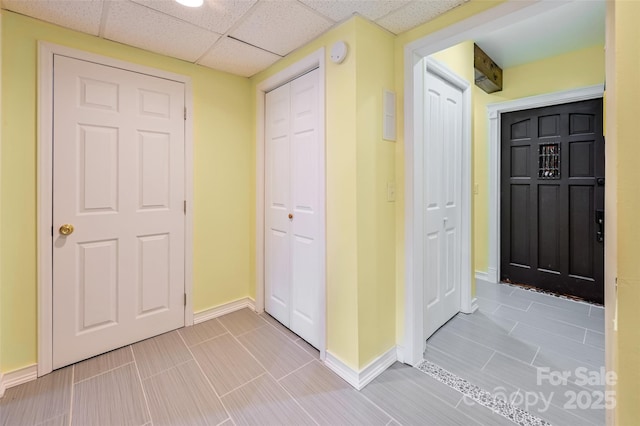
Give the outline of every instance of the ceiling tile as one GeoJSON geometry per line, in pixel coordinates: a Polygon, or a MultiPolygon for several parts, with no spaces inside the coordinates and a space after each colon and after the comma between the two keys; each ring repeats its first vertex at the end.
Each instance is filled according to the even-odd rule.
{"type": "Polygon", "coordinates": [[[222,34],[226,33],[236,21],[250,9],[255,4],[257,0],[204,0],[204,4],[200,7],[196,8],[186,7],[179,4],[174,0],[132,0],[132,1],[173,16],[201,27],[222,34]]]}
{"type": "Polygon", "coordinates": [[[333,22],[320,16],[316,13],[294,0],[263,0],[255,7],[236,29],[231,32],[232,36],[248,43],[283,56],[310,41],[331,27],[333,22]]]}
{"type": "Polygon", "coordinates": [[[468,1],[469,0],[414,0],[408,5],[389,14],[376,21],[379,25],[396,34],[406,31],[430,20],[468,1]]]}
{"type": "Polygon", "coordinates": [[[213,49],[198,62],[201,65],[239,75],[249,77],[266,68],[274,63],[282,57],[279,56],[233,39],[226,37],[217,43],[213,49]]]}
{"type": "Polygon", "coordinates": [[[103,4],[103,0],[86,0],[82,1],[72,0],[40,0],[36,1],[22,0],[2,0],[2,7],[6,9],[75,30],[94,35],[98,35],[103,4]]]}
{"type": "Polygon", "coordinates": [[[333,20],[339,22],[347,19],[356,13],[370,20],[374,20],[384,16],[397,9],[409,3],[412,0],[299,0],[303,3],[333,20]]]}
{"type": "Polygon", "coordinates": [[[162,54],[193,62],[194,62],[221,36],[214,33],[184,22],[143,6],[127,1],[115,1],[110,3],[104,33],[105,38],[162,54]]]}

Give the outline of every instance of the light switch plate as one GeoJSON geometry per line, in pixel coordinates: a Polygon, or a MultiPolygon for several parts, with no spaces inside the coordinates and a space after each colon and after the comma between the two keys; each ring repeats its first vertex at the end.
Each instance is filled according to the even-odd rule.
{"type": "Polygon", "coordinates": [[[396,193],[395,186],[395,182],[387,182],[387,201],[390,202],[395,202],[396,193]]]}

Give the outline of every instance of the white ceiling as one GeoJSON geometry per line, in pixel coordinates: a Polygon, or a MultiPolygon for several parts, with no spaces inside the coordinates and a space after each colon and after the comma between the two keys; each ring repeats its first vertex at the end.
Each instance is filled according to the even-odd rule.
{"type": "Polygon", "coordinates": [[[469,0],[205,0],[201,8],[188,8],[180,5],[173,0],[2,0],[2,8],[93,35],[242,76],[251,76],[355,14],[359,14],[395,34],[403,32],[429,20],[469,0]]]}
{"type": "MultiPolygon", "coordinates": [[[[184,7],[172,0],[0,0],[2,8],[104,38],[242,76],[252,76],[356,13],[397,35],[429,20],[469,0],[205,0],[201,8],[184,7]]],[[[526,20],[502,27],[475,39],[476,43],[503,69],[604,42],[605,0],[575,0],[571,1],[549,1],[548,11],[531,16],[526,20]]]]}
{"type": "Polygon", "coordinates": [[[577,0],[570,2],[554,2],[550,4],[548,10],[517,23],[503,27],[479,37],[474,41],[502,68],[508,68],[548,57],[600,44],[604,45],[605,37],[605,15],[606,7],[605,0],[577,0]]]}

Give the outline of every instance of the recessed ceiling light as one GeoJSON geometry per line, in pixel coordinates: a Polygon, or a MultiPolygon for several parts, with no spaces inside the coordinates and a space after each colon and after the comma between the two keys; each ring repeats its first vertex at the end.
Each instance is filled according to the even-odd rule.
{"type": "Polygon", "coordinates": [[[175,0],[180,4],[189,7],[198,7],[202,6],[203,2],[203,0],[175,0]]]}

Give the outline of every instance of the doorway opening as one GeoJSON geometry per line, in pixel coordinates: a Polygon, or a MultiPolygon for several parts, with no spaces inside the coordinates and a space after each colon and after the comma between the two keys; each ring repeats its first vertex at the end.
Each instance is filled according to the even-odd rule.
{"type": "MultiPolygon", "coordinates": [[[[598,11],[580,11],[601,21],[602,41],[568,51],[554,53],[517,64],[504,65],[500,58],[492,58],[507,71],[504,91],[489,95],[474,87],[474,142],[474,224],[476,276],[475,294],[480,309],[472,315],[458,314],[426,342],[417,341],[423,326],[417,319],[424,309],[418,296],[423,281],[416,280],[416,271],[425,267],[415,244],[421,233],[415,200],[410,195],[415,194],[422,175],[415,168],[422,138],[423,117],[419,69],[422,58],[465,44],[472,47],[475,42],[491,56],[495,48],[500,51],[500,45],[483,45],[493,32],[503,41],[516,40],[506,34],[511,25],[526,35],[511,43],[524,52],[540,51],[545,43],[538,28],[548,25],[542,19],[546,13],[560,17],[573,13],[581,6],[576,1],[561,5],[542,2],[520,8],[513,2],[486,13],[485,21],[480,17],[467,26],[432,35],[407,47],[405,51],[405,79],[406,191],[406,243],[405,362],[415,365],[423,357],[493,393],[503,389],[504,398],[542,389],[534,382],[538,371],[584,368],[588,371],[598,371],[604,364],[604,309],[599,306],[562,299],[498,283],[500,251],[498,241],[500,211],[499,196],[499,143],[493,144],[495,134],[499,134],[500,115],[519,103],[547,102],[559,94],[567,98],[569,102],[602,97],[603,72],[592,72],[579,83],[562,78],[563,72],[575,75],[571,70],[585,60],[581,73],[595,64],[604,64],[604,4],[592,4],[598,11]],[[523,46],[526,36],[537,43],[537,48],[523,46]],[[527,32],[526,27],[538,29],[538,38],[527,32]],[[527,65],[536,72],[525,78],[527,65]],[[554,76],[541,74],[545,70],[554,72],[554,76]]],[[[557,401],[549,407],[549,418],[559,423],[592,421],[603,422],[605,410],[567,413],[557,401]]],[[[462,61],[473,63],[473,54],[462,61]]]]}

